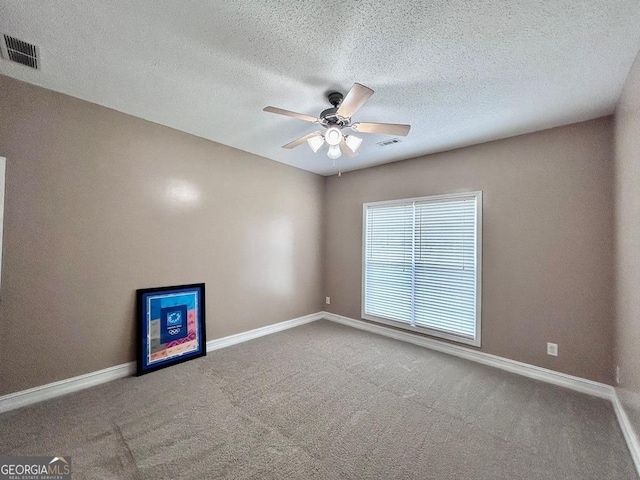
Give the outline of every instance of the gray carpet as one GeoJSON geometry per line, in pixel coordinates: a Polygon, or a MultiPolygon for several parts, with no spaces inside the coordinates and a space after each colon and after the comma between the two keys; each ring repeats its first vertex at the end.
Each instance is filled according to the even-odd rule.
{"type": "Polygon", "coordinates": [[[75,479],[456,479],[516,480],[523,479],[637,479],[627,448],[608,402],[393,340],[322,321],[217,351],[203,358],[137,378],[127,378],[30,407],[0,415],[0,455],[72,455],[75,479]]]}

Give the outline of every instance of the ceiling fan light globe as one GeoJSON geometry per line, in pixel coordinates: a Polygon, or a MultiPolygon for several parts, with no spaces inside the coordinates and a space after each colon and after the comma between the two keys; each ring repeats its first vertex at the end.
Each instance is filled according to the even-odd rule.
{"type": "Polygon", "coordinates": [[[336,159],[340,157],[342,153],[339,146],[337,145],[331,145],[329,148],[327,155],[330,158],[335,160],[336,159]]]}
{"type": "Polygon", "coordinates": [[[353,135],[349,135],[345,137],[345,142],[354,154],[355,153],[357,152],[363,140],[359,137],[357,137],[353,135]]]}
{"type": "Polygon", "coordinates": [[[324,139],[321,135],[317,135],[317,136],[307,139],[307,143],[314,153],[315,153],[321,148],[324,143],[324,139]]]}
{"type": "Polygon", "coordinates": [[[331,146],[338,146],[342,139],[342,134],[340,130],[336,127],[331,127],[326,130],[324,137],[327,143],[331,146]]]}

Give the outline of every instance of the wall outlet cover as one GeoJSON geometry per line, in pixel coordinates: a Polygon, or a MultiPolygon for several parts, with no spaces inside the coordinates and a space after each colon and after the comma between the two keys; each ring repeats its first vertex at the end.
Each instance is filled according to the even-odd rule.
{"type": "Polygon", "coordinates": [[[547,343],[547,354],[553,356],[558,356],[558,345],[553,343],[547,343]]]}

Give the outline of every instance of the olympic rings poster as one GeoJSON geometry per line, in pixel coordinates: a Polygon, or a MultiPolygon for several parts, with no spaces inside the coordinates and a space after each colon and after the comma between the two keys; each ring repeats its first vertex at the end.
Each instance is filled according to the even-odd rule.
{"type": "Polygon", "coordinates": [[[137,320],[138,324],[137,371],[138,376],[169,366],[206,355],[205,320],[205,284],[201,283],[185,285],[142,289],[137,289],[137,320]]]}

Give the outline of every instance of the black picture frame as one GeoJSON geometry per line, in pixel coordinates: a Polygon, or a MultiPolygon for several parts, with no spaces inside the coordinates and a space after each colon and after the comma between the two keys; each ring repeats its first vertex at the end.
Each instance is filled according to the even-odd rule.
{"type": "Polygon", "coordinates": [[[206,316],[205,283],[136,289],[137,353],[137,376],[139,376],[206,355],[206,316]]]}

